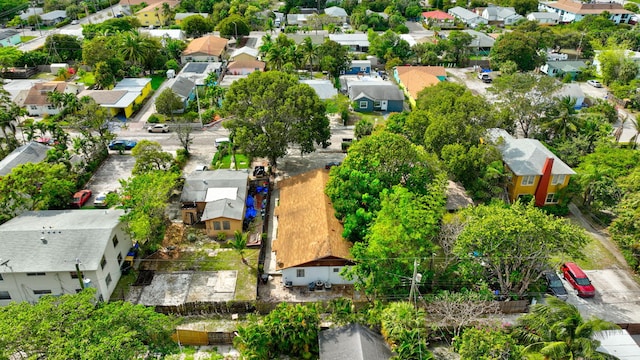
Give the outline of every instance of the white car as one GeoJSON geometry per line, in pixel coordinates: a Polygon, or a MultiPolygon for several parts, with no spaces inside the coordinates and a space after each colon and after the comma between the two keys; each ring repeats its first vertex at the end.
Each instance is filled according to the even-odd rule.
{"type": "Polygon", "coordinates": [[[72,25],[76,25],[80,23],[79,22],[78,20],[72,20],[70,24],[72,25]]]}
{"type": "Polygon", "coordinates": [[[151,133],[167,133],[169,132],[169,128],[168,125],[164,124],[156,124],[149,127],[148,128],[148,132],[151,133]]]}
{"type": "Polygon", "coordinates": [[[98,208],[105,207],[107,206],[106,201],[107,193],[99,193],[94,200],[94,206],[98,208]]]}
{"type": "Polygon", "coordinates": [[[594,87],[598,88],[602,88],[603,86],[599,81],[595,80],[588,80],[587,83],[588,84],[594,87]]]}

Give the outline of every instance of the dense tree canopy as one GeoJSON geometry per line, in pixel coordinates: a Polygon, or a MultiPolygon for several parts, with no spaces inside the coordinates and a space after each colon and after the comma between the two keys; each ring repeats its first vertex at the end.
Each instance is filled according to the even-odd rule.
{"type": "Polygon", "coordinates": [[[223,124],[230,130],[233,142],[245,153],[253,157],[267,157],[272,165],[276,165],[277,159],[285,155],[291,145],[298,145],[302,154],[315,152],[315,144],[326,146],[330,137],[329,122],[325,113],[325,106],[313,89],[305,84],[300,84],[295,77],[281,72],[271,71],[267,72],[254,72],[247,78],[233,83],[226,95],[222,110],[231,118],[223,124]]]}
{"type": "Polygon", "coordinates": [[[188,37],[198,37],[206,33],[210,32],[212,28],[212,24],[206,19],[200,15],[192,15],[182,20],[181,27],[188,37]]]}
{"type": "Polygon", "coordinates": [[[512,61],[516,63],[520,71],[530,71],[543,64],[546,59],[540,55],[536,46],[536,40],[528,33],[517,31],[503,33],[491,49],[490,58],[493,66],[500,68],[500,65],[507,61],[512,61]]]}

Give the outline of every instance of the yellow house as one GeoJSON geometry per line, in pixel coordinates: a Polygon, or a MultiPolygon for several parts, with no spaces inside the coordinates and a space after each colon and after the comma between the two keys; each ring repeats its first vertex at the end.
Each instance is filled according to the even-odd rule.
{"type": "Polygon", "coordinates": [[[151,78],[123,78],[112,90],[124,90],[137,93],[137,96],[134,101],[135,104],[139,104],[143,102],[145,98],[149,95],[152,89],[151,84],[151,78]]]}
{"type": "Polygon", "coordinates": [[[570,177],[576,174],[572,169],[537,140],[533,139],[516,139],[502,129],[489,129],[489,137],[497,146],[502,154],[503,160],[510,175],[510,181],[507,188],[509,197],[512,202],[524,196],[530,195],[534,197],[536,206],[550,205],[558,203],[558,192],[568,185],[570,177]]]}
{"type": "Polygon", "coordinates": [[[230,62],[237,61],[253,61],[257,60],[259,53],[257,49],[250,48],[250,47],[245,46],[235,50],[230,56],[229,60],[230,62]]]}
{"type": "Polygon", "coordinates": [[[153,3],[141,9],[134,14],[139,21],[142,26],[152,26],[156,27],[168,25],[171,18],[171,14],[163,14],[163,4],[167,3],[172,10],[180,2],[177,0],[165,0],[159,2],[153,3]]]}
{"type": "Polygon", "coordinates": [[[219,233],[223,233],[227,236],[232,236],[236,230],[242,231],[243,222],[245,215],[246,200],[249,195],[249,171],[238,171],[226,170],[198,171],[187,175],[180,199],[183,223],[189,225],[204,223],[207,235],[215,238],[219,233]]]}
{"type": "Polygon", "coordinates": [[[138,96],[138,93],[130,92],[126,90],[85,90],[78,94],[78,98],[81,98],[85,96],[91,97],[96,103],[109,110],[111,116],[115,117],[121,112],[123,112],[126,118],[130,118],[135,110],[133,108],[135,100],[138,96]]]}

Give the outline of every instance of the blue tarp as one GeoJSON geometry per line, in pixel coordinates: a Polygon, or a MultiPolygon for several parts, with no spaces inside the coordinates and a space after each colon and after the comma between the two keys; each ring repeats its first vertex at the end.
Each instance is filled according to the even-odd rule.
{"type": "Polygon", "coordinates": [[[254,198],[252,196],[248,196],[250,197],[247,197],[246,202],[247,207],[252,208],[254,205],[254,198]]]}

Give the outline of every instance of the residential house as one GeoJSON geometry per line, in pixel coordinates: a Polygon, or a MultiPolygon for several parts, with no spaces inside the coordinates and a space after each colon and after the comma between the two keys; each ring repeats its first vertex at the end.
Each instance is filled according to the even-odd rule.
{"type": "Polygon", "coordinates": [[[423,21],[431,28],[437,27],[441,29],[455,28],[455,18],[451,15],[441,10],[435,10],[433,11],[423,12],[422,15],[423,21]]]}
{"type": "Polygon", "coordinates": [[[577,60],[575,61],[547,61],[547,63],[541,66],[540,71],[548,75],[548,76],[562,78],[567,74],[571,75],[572,80],[575,80],[580,73],[587,67],[586,62],[577,60]]]}
{"type": "Polygon", "coordinates": [[[196,96],[196,87],[195,82],[186,77],[181,76],[176,78],[169,88],[180,98],[182,103],[182,107],[173,111],[175,113],[180,113],[184,112],[188,105],[190,101],[194,100],[196,96]]]}
{"type": "Polygon", "coordinates": [[[298,45],[305,41],[306,38],[309,37],[314,45],[319,45],[323,44],[326,38],[325,34],[320,33],[322,34],[306,33],[308,34],[300,33],[301,34],[295,33],[287,33],[289,34],[285,34],[288,38],[294,41],[296,45],[298,45]]]}
{"type": "Polygon", "coordinates": [[[226,73],[220,82],[219,85],[220,86],[227,89],[235,82],[241,79],[247,78],[249,74],[241,75],[236,75],[226,73]]]}
{"type": "Polygon", "coordinates": [[[609,14],[609,19],[618,24],[628,24],[632,17],[633,13],[623,8],[622,3],[612,1],[602,2],[586,2],[570,0],[559,0],[551,2],[543,2],[539,3],[539,10],[544,11],[557,13],[560,17],[559,22],[566,23],[582,20],[586,15],[599,15],[605,12],[609,14]]]}
{"type": "MultiPolygon", "coordinates": [[[[179,74],[179,76],[187,77],[195,82],[197,86],[206,86],[205,82],[210,73],[217,73],[218,80],[222,77],[223,62],[197,63],[199,62],[188,62],[182,69],[179,74]]],[[[215,85],[213,84],[207,84],[210,85],[215,85]]]]}
{"type": "Polygon", "coordinates": [[[152,89],[151,84],[151,78],[124,78],[116,84],[113,90],[125,90],[131,93],[136,93],[136,97],[134,101],[135,104],[139,104],[143,102],[150,94],[152,89]]]}
{"type": "Polygon", "coordinates": [[[82,86],[73,83],[69,83],[62,81],[50,81],[52,82],[40,83],[35,83],[29,91],[23,103],[26,108],[29,115],[34,116],[54,115],[59,114],[62,109],[63,108],[54,106],[49,99],[48,94],[55,91],[62,93],[70,93],[77,94],[82,88],[82,86]]]}
{"type": "Polygon", "coordinates": [[[138,30],[140,33],[147,34],[152,37],[161,39],[161,42],[167,39],[182,40],[182,41],[186,40],[186,36],[183,30],[177,29],[151,29],[139,28],[138,30]]]}
{"type": "Polygon", "coordinates": [[[473,12],[461,7],[457,6],[448,10],[448,13],[470,27],[473,28],[481,24],[488,24],[488,20],[473,12]]]}
{"type": "Polygon", "coordinates": [[[335,217],[335,211],[328,196],[323,192],[329,177],[328,172],[323,169],[317,169],[282,180],[278,185],[279,192],[277,204],[274,213],[277,219],[277,236],[272,243],[272,248],[275,253],[276,265],[276,270],[282,273],[283,283],[295,286],[305,286],[312,282],[320,281],[332,284],[353,284],[352,280],[345,279],[340,274],[342,269],[353,264],[350,253],[351,243],[342,237],[343,227],[339,220],[335,217]]]}
{"type": "Polygon", "coordinates": [[[209,13],[192,13],[186,12],[188,13],[176,13],[174,19],[176,25],[181,25],[184,19],[191,16],[200,16],[206,19],[209,17],[209,13]]]}
{"type": "Polygon", "coordinates": [[[313,80],[299,80],[300,83],[306,84],[313,88],[316,93],[321,100],[328,100],[334,98],[338,94],[337,90],[331,81],[329,80],[311,79],[313,80]]]}
{"type": "Polygon", "coordinates": [[[492,23],[501,23],[505,25],[513,25],[518,21],[525,18],[521,15],[516,13],[515,9],[512,7],[506,7],[498,6],[490,4],[482,12],[481,16],[487,20],[492,23]]]}
{"type": "Polygon", "coordinates": [[[442,81],[446,81],[447,77],[445,68],[441,66],[398,66],[394,68],[393,73],[394,78],[409,100],[410,104],[415,107],[419,92],[426,88],[437,84],[442,81]]]}
{"type": "Polygon", "coordinates": [[[20,33],[18,31],[11,29],[0,29],[0,47],[7,47],[15,45],[20,43],[21,41],[20,33]]]}
{"type": "Polygon", "coordinates": [[[181,61],[183,64],[189,62],[221,62],[227,49],[228,40],[223,38],[211,35],[207,35],[202,37],[195,39],[189,43],[187,47],[183,52],[181,57],[181,61]]]}
{"type": "Polygon", "coordinates": [[[354,103],[354,110],[361,112],[381,111],[388,112],[402,112],[404,108],[404,96],[401,90],[393,82],[385,81],[377,77],[368,77],[342,76],[341,81],[347,83],[343,87],[348,95],[351,102],[354,103]]]}
{"type": "Polygon", "coordinates": [[[10,173],[16,166],[28,163],[38,163],[42,161],[46,158],[48,150],[52,148],[48,146],[37,142],[31,141],[31,142],[24,144],[15,149],[1,160],[0,161],[0,178],[10,173]]]}
{"type": "Polygon", "coordinates": [[[489,55],[491,49],[494,45],[496,40],[492,37],[482,32],[474,30],[469,29],[461,30],[467,33],[473,37],[472,42],[468,46],[472,52],[482,55],[489,55]]]}
{"type": "Polygon", "coordinates": [[[606,354],[621,360],[631,360],[640,358],[640,347],[638,344],[630,334],[628,329],[622,329],[618,330],[602,330],[594,332],[592,336],[593,339],[598,341],[599,346],[597,347],[597,351],[602,354],[606,354]]]}
{"type": "Polygon", "coordinates": [[[91,98],[102,107],[108,109],[111,116],[116,117],[122,113],[125,118],[130,118],[134,111],[133,107],[138,94],[136,93],[125,90],[85,90],[78,94],[79,99],[80,98],[87,96],[91,98]]]}
{"type": "Polygon", "coordinates": [[[286,24],[292,26],[303,26],[307,25],[308,19],[309,14],[296,13],[292,14],[291,13],[286,15],[286,20],[287,20],[286,24]]]}
{"type": "Polygon", "coordinates": [[[96,297],[100,300],[108,301],[121,276],[121,264],[133,244],[120,218],[124,214],[124,210],[53,210],[25,212],[0,226],[0,257],[2,261],[0,268],[0,305],[6,305],[12,302],[36,302],[41,296],[49,295],[76,294],[81,288],[80,282],[97,290],[96,297]]]}
{"type": "Polygon", "coordinates": [[[417,42],[413,35],[409,34],[399,34],[400,39],[404,40],[405,41],[409,44],[410,47],[417,45],[417,42]]]}
{"type": "Polygon", "coordinates": [[[42,21],[42,24],[48,26],[53,26],[63,21],[67,18],[66,11],[62,10],[55,10],[50,12],[41,14],[40,17],[42,21]]]}
{"type": "Polygon", "coordinates": [[[574,108],[578,110],[582,108],[584,105],[585,98],[585,94],[577,83],[562,84],[564,85],[553,95],[561,98],[569,97],[568,98],[575,102],[574,108]]]}
{"type": "Polygon", "coordinates": [[[371,72],[371,61],[369,60],[352,60],[350,66],[348,70],[344,72],[345,75],[370,74],[371,72]]]}
{"type": "Polygon", "coordinates": [[[370,44],[366,33],[355,33],[353,34],[329,34],[329,39],[338,43],[343,46],[347,46],[351,52],[367,52],[369,48],[370,44]]]}
{"type": "Polygon", "coordinates": [[[339,23],[344,24],[342,23],[347,23],[349,17],[346,11],[342,8],[340,7],[335,6],[324,9],[324,13],[329,16],[336,18],[339,23]]]}
{"type": "Polygon", "coordinates": [[[259,51],[260,50],[245,46],[240,48],[233,51],[229,58],[229,61],[240,61],[244,60],[248,61],[252,61],[257,59],[259,54],[259,51]]]}
{"type": "Polygon", "coordinates": [[[531,21],[535,21],[542,25],[557,25],[560,20],[560,15],[555,12],[533,12],[527,15],[527,20],[531,21]]]}
{"type": "Polygon", "coordinates": [[[224,233],[228,236],[232,236],[236,230],[242,231],[249,185],[249,173],[245,170],[238,171],[226,170],[198,171],[187,175],[185,181],[180,201],[181,202],[182,218],[184,224],[191,225],[204,222],[207,236],[215,237],[220,233],[224,233]]]}
{"type": "Polygon", "coordinates": [[[231,62],[229,64],[227,67],[227,73],[234,75],[247,75],[255,71],[265,71],[266,63],[258,60],[252,59],[254,60],[239,60],[231,62]]]}
{"type": "Polygon", "coordinates": [[[167,14],[163,11],[163,7],[165,3],[171,8],[175,7],[179,4],[179,0],[163,0],[163,1],[150,4],[136,12],[135,16],[138,20],[142,26],[150,27],[154,27],[165,26],[169,24],[171,14],[167,14]]]}
{"type": "Polygon", "coordinates": [[[507,188],[509,199],[513,202],[524,196],[532,196],[537,206],[549,205],[558,203],[558,192],[568,185],[570,176],[577,174],[572,169],[543,145],[540,141],[533,139],[517,139],[512,136],[502,129],[489,129],[488,137],[496,144],[502,155],[503,161],[507,168],[507,172],[510,179],[507,188]]]}
{"type": "Polygon", "coordinates": [[[44,13],[43,8],[39,7],[31,7],[29,8],[24,10],[19,16],[21,20],[26,21],[27,21],[30,16],[39,15],[40,15],[44,13]]]}
{"type": "Polygon", "coordinates": [[[376,15],[380,16],[385,21],[389,19],[389,15],[387,13],[383,12],[376,12],[368,9],[365,11],[365,15],[368,17],[375,14],[376,15]]]}
{"type": "Polygon", "coordinates": [[[378,333],[358,323],[352,323],[347,325],[335,328],[326,329],[319,332],[319,360],[390,360],[394,355],[382,336],[378,333]]]}

